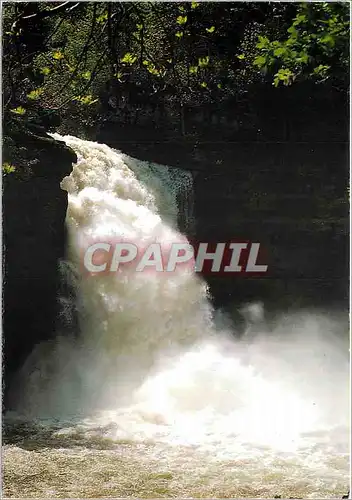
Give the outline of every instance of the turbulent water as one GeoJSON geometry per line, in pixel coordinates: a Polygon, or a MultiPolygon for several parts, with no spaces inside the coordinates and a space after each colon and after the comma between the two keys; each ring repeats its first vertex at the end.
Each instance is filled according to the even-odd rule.
{"type": "MultiPolygon", "coordinates": [[[[349,480],[349,381],[348,324],[343,316],[307,311],[278,317],[241,341],[235,339],[234,332],[215,316],[207,297],[206,285],[189,269],[180,269],[175,273],[110,273],[91,277],[82,272],[82,251],[89,241],[125,239],[145,244],[156,241],[164,245],[183,238],[176,229],[180,216],[176,207],[184,192],[191,194],[191,177],[179,170],[139,162],[103,145],[67,136],[62,139],[76,151],[79,160],[61,186],[70,193],[67,220],[70,238],[68,266],[74,279],[81,334],[76,338],[59,337],[36,348],[19,374],[16,405],[18,409],[5,417],[4,489],[6,496],[39,497],[209,497],[340,497],[347,492],[349,480]]],[[[192,215],[188,205],[186,219],[192,215]]]]}

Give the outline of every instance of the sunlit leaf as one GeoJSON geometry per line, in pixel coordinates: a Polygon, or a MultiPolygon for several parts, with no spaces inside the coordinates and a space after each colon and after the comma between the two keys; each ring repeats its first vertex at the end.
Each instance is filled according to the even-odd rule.
{"type": "Polygon", "coordinates": [[[53,54],[53,58],[56,60],[60,60],[64,59],[65,56],[64,55],[61,51],[55,51],[53,54]]]}
{"type": "Polygon", "coordinates": [[[42,94],[43,94],[43,89],[41,88],[37,88],[39,89],[32,90],[28,95],[27,93],[27,98],[31,100],[35,100],[39,99],[42,94]]]}
{"type": "Polygon", "coordinates": [[[199,58],[198,63],[198,64],[200,67],[204,67],[208,66],[209,62],[209,56],[207,56],[203,58],[199,58]]]}
{"type": "Polygon", "coordinates": [[[314,68],[314,74],[321,76],[325,75],[325,74],[330,68],[330,66],[328,65],[323,65],[321,64],[314,68]]]}
{"type": "Polygon", "coordinates": [[[278,57],[280,57],[285,54],[287,53],[287,48],[283,47],[279,47],[274,50],[274,55],[278,57]]]}
{"type": "Polygon", "coordinates": [[[186,24],[187,20],[187,16],[178,16],[176,22],[178,23],[176,24],[182,25],[186,24]]]}
{"type": "Polygon", "coordinates": [[[266,57],[260,55],[255,58],[253,62],[254,65],[260,68],[264,66],[266,63],[266,57]]]}
{"type": "Polygon", "coordinates": [[[332,46],[332,48],[335,44],[335,41],[333,36],[332,35],[328,33],[323,36],[319,38],[320,43],[326,44],[332,46]]]}
{"type": "Polygon", "coordinates": [[[256,46],[261,49],[262,48],[268,47],[268,46],[270,43],[269,39],[267,37],[259,36],[258,38],[258,42],[256,46]]]}
{"type": "Polygon", "coordinates": [[[97,23],[101,24],[105,22],[108,18],[108,13],[107,11],[105,12],[96,19],[97,23]]]}
{"type": "Polygon", "coordinates": [[[40,73],[46,76],[50,74],[51,71],[49,67],[43,67],[42,69],[41,67],[40,73]]]}
{"type": "Polygon", "coordinates": [[[88,80],[92,79],[91,78],[91,72],[89,71],[87,71],[81,75],[83,79],[88,80]]]}
{"type": "Polygon", "coordinates": [[[16,167],[13,165],[7,162],[6,162],[2,165],[2,169],[3,173],[5,176],[15,172],[16,171],[16,167]]]}
{"type": "Polygon", "coordinates": [[[24,115],[26,112],[25,108],[24,108],[21,106],[20,106],[16,108],[11,110],[12,113],[19,115],[24,115]]]}
{"type": "Polygon", "coordinates": [[[92,95],[88,95],[84,96],[78,96],[73,99],[85,105],[91,105],[96,103],[97,101],[98,103],[98,99],[94,99],[92,95]]]}
{"type": "Polygon", "coordinates": [[[121,60],[121,62],[126,64],[131,65],[135,63],[137,59],[137,57],[130,53],[126,53],[121,60]]]}

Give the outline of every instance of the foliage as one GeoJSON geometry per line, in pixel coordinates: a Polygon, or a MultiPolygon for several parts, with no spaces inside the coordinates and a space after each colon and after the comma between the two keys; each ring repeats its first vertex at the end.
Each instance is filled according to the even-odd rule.
{"type": "Polygon", "coordinates": [[[167,102],[176,109],[188,104],[213,103],[247,92],[251,84],[269,81],[275,86],[288,85],[308,78],[320,82],[332,79],[336,85],[346,89],[348,64],[348,6],[343,3],[314,3],[294,4],[290,3],[154,2],[16,2],[5,4],[3,11],[3,31],[4,105],[9,120],[21,117],[29,122],[47,124],[50,116],[61,115],[64,120],[78,115],[83,124],[93,123],[101,105],[115,95],[122,110],[127,101],[133,100],[140,106],[155,99],[167,102]]]}
{"type": "Polygon", "coordinates": [[[21,106],[18,107],[13,109],[11,109],[12,114],[13,113],[19,115],[24,115],[26,112],[25,108],[24,108],[21,106]]]}
{"type": "Polygon", "coordinates": [[[5,176],[13,173],[16,172],[16,167],[10,163],[9,162],[5,162],[4,164],[3,162],[2,169],[3,175],[5,176]]]}
{"type": "Polygon", "coordinates": [[[273,84],[276,88],[280,84],[289,85],[296,81],[309,78],[322,82],[330,78],[338,78],[348,84],[349,58],[349,5],[345,3],[303,3],[298,6],[297,12],[285,35],[282,39],[271,39],[267,36],[260,36],[256,45],[257,54],[253,61],[254,65],[264,72],[268,72],[273,75],[273,84]]]}

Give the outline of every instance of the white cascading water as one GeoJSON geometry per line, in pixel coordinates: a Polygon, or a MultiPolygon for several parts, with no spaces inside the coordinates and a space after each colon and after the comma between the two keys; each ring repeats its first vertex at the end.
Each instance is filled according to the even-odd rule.
{"type": "Polygon", "coordinates": [[[184,238],[177,231],[177,190],[191,188],[191,177],[179,170],[138,162],[104,145],[54,134],[55,138],[65,141],[79,156],[72,174],[61,183],[69,195],[67,219],[70,237],[69,260],[75,272],[82,333],[78,339],[61,339],[38,347],[24,367],[26,382],[20,405],[22,413],[34,418],[55,417],[64,422],[57,434],[71,436],[80,433],[89,436],[103,436],[118,443],[127,440],[136,444],[136,455],[143,465],[143,453],[137,445],[154,443],[148,456],[173,469],[181,468],[184,472],[183,493],[177,490],[179,496],[192,496],[190,481],[207,471],[208,477],[203,496],[234,496],[271,495],[280,490],[316,497],[343,492],[348,486],[349,454],[349,383],[348,326],[338,317],[321,313],[306,312],[279,317],[273,327],[247,341],[237,341],[230,331],[218,330],[205,285],[190,269],[180,269],[175,273],[112,273],[91,277],[80,273],[81,253],[90,240],[112,241],[122,237],[143,243],[158,241],[164,244],[184,238]],[[246,495],[249,475],[252,487],[246,495]],[[233,467],[231,475],[226,467],[233,467]]]}

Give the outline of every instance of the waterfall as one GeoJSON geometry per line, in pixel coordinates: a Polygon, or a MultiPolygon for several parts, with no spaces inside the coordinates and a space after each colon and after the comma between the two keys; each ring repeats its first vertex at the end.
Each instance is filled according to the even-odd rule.
{"type": "MultiPolygon", "coordinates": [[[[55,371],[59,378],[55,389],[52,393],[53,373],[49,374],[51,388],[49,398],[54,404],[55,411],[71,408],[80,400],[80,405],[96,405],[97,401],[113,393],[116,399],[123,397],[127,386],[129,391],[159,359],[191,345],[201,336],[212,336],[212,310],[207,298],[207,287],[193,272],[186,270],[171,274],[111,273],[103,276],[93,277],[82,274],[82,252],[88,241],[98,238],[107,241],[122,238],[142,244],[156,241],[161,243],[179,241],[185,238],[177,231],[179,214],[178,203],[180,193],[188,195],[192,190],[192,178],[190,174],[181,170],[135,160],[104,145],[82,140],[70,136],[62,137],[53,133],[54,138],[64,141],[76,151],[78,159],[71,175],[62,181],[62,188],[68,192],[68,204],[67,219],[69,242],[67,266],[75,270],[78,311],[80,319],[80,329],[83,333],[73,350],[70,339],[62,339],[55,347],[55,358],[49,365],[65,362],[65,366],[55,371]],[[62,380],[67,379],[68,388],[62,380]],[[56,397],[60,393],[64,399],[56,397]],[[73,391],[74,380],[77,386],[73,391]],[[68,353],[62,355],[62,349],[68,353]]],[[[38,409],[39,402],[31,395],[32,406],[38,409]]],[[[33,385],[40,383],[34,378],[33,385]]],[[[50,406],[46,400],[46,410],[50,406]]]]}
{"type": "Polygon", "coordinates": [[[174,167],[136,160],[125,155],[121,155],[126,165],[136,174],[138,178],[153,194],[156,204],[164,222],[185,233],[190,234],[194,234],[194,207],[193,180],[191,172],[174,167]]]}
{"type": "MultiPolygon", "coordinates": [[[[255,318],[255,335],[247,335],[242,342],[236,341],[229,325],[216,320],[208,298],[206,285],[192,270],[180,268],[175,273],[111,272],[93,276],[82,271],[82,253],[90,240],[132,240],[142,245],[157,241],[162,245],[185,238],[178,229],[179,218],[178,204],[183,195],[188,216],[192,216],[191,177],[180,170],[137,161],[104,145],[54,133],[53,138],[64,141],[77,152],[78,160],[70,176],[62,180],[62,188],[68,192],[67,222],[69,235],[68,262],[64,264],[74,278],[80,335],[69,337],[61,336],[36,348],[22,369],[23,388],[18,409],[28,417],[60,419],[61,426],[54,436],[85,436],[87,440],[98,436],[118,442],[153,444],[155,457],[163,456],[168,463],[189,465],[189,450],[181,447],[179,453],[173,446],[191,447],[201,464],[221,464],[230,459],[250,464],[250,480],[266,486],[271,496],[276,487],[265,475],[266,467],[283,482],[290,478],[296,485],[298,471],[305,471],[305,484],[294,490],[311,494],[318,481],[326,481],[320,492],[333,491],[339,474],[346,480],[348,473],[348,329],[341,319],[325,313],[307,311],[279,316],[269,327],[265,325],[262,305],[244,307],[243,313],[255,318]],[[331,465],[338,455],[341,466],[331,465]]],[[[241,484],[240,465],[236,466],[237,480],[241,484]]]]}

